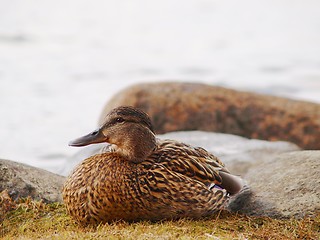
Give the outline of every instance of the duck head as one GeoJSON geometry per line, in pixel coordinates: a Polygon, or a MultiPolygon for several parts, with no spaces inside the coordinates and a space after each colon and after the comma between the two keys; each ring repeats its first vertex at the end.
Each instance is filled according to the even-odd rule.
{"type": "Polygon", "coordinates": [[[156,146],[156,140],[150,118],[146,113],[136,108],[126,106],[122,106],[114,109],[110,112],[107,115],[103,125],[94,131],[84,136],[70,142],[68,145],[78,147],[92,144],[105,142],[113,145],[116,152],[127,159],[134,162],[141,162],[153,151],[156,146]]]}

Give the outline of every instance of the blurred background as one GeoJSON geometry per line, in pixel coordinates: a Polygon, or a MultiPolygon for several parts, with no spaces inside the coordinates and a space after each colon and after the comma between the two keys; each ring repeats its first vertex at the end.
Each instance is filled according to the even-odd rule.
{"type": "Polygon", "coordinates": [[[214,0],[165,0],[159,1],[137,0],[120,0],[116,1],[104,0],[0,0],[0,158],[23,162],[53,171],[57,171],[64,160],[78,150],[67,146],[69,140],[94,130],[103,105],[120,90],[132,84],[167,80],[201,82],[231,88],[305,100],[320,103],[320,2],[316,0],[245,0],[241,1],[233,0],[222,1],[214,0]]]}

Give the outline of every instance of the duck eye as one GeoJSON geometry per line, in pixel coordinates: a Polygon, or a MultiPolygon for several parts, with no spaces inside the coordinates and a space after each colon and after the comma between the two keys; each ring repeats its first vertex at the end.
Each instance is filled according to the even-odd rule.
{"type": "Polygon", "coordinates": [[[116,118],[116,122],[119,123],[124,122],[124,119],[120,117],[118,118],[116,118]]]}

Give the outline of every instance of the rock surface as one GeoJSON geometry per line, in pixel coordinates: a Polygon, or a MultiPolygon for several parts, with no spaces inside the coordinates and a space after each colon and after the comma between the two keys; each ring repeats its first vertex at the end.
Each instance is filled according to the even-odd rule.
{"type": "Polygon", "coordinates": [[[229,206],[232,211],[237,211],[251,215],[275,217],[295,217],[300,218],[306,216],[311,216],[320,211],[320,151],[298,151],[296,152],[284,153],[275,158],[266,159],[258,164],[251,167],[244,177],[248,184],[249,188],[238,195],[232,200],[229,206]]]}
{"type": "Polygon", "coordinates": [[[41,199],[45,202],[61,202],[62,200],[61,191],[65,178],[61,176],[51,173],[47,171],[24,164],[7,160],[0,160],[0,192],[1,192],[7,189],[8,193],[13,200],[22,197],[26,197],[30,196],[31,198],[39,200],[41,199]]]}
{"type": "Polygon", "coordinates": [[[277,97],[237,91],[224,88],[201,84],[168,82],[166,83],[159,83],[141,84],[130,87],[115,95],[105,106],[99,122],[103,122],[105,114],[115,107],[122,105],[130,105],[140,108],[148,113],[151,118],[157,133],[186,130],[199,130],[228,133],[251,138],[270,140],[282,140],[292,142],[305,149],[320,149],[320,104],[306,102],[277,97]]]}

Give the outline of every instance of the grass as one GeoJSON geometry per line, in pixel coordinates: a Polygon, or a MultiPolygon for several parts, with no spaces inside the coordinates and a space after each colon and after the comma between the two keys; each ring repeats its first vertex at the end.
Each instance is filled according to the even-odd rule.
{"type": "Polygon", "coordinates": [[[134,223],[118,222],[110,224],[105,224],[94,227],[84,227],[80,226],[67,215],[64,205],[59,203],[53,203],[49,204],[29,199],[21,199],[14,202],[6,194],[0,195],[0,239],[320,239],[320,213],[313,218],[298,219],[273,219],[265,217],[251,217],[239,214],[230,213],[226,211],[222,211],[209,219],[194,221],[190,220],[166,221],[157,223],[143,222],[134,223]]]}

